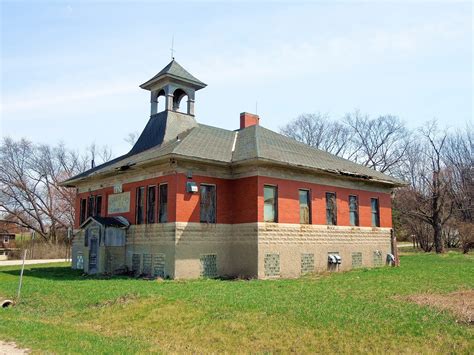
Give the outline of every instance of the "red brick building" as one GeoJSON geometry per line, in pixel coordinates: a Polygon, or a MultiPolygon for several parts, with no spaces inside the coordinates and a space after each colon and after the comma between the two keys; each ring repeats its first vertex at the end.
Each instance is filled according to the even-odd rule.
{"type": "Polygon", "coordinates": [[[65,185],[77,188],[77,227],[73,250],[73,266],[90,273],[115,272],[130,270],[137,274],[176,278],[190,278],[202,276],[291,277],[318,270],[342,270],[354,267],[383,265],[388,254],[392,254],[391,239],[391,189],[402,184],[399,180],[306,145],[262,127],[258,116],[247,113],[240,114],[240,128],[232,131],[199,124],[194,116],[195,91],[206,87],[174,60],[154,77],[140,87],[151,92],[151,116],[139,139],[129,153],[68,180],[65,185]],[[164,99],[165,109],[158,113],[158,101],[164,99]],[[186,112],[178,112],[186,96],[186,112]]]}

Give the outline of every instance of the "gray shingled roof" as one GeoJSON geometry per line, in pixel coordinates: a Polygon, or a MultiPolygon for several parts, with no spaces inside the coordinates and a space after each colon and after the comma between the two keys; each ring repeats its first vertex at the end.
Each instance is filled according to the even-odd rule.
{"type": "Polygon", "coordinates": [[[138,150],[134,148],[129,153],[68,180],[65,184],[97,174],[116,171],[129,166],[170,156],[204,160],[231,165],[257,159],[291,166],[321,170],[340,175],[346,175],[364,179],[381,181],[395,185],[400,185],[404,182],[369,168],[309,146],[260,126],[253,126],[237,131],[228,130],[200,124],[179,135],[179,139],[163,142],[156,140],[161,136],[144,131],[143,135],[148,136],[146,145],[147,149],[138,150]]]}
{"type": "Polygon", "coordinates": [[[353,162],[313,147],[272,131],[261,126],[252,126],[240,131],[236,148],[233,158],[233,162],[243,161],[258,158],[290,165],[317,169],[344,175],[350,175],[358,177],[385,181],[397,184],[404,184],[404,182],[365,166],[353,162]]]}
{"type": "Polygon", "coordinates": [[[151,83],[156,81],[162,77],[169,76],[176,78],[193,83],[201,87],[205,87],[207,85],[195,77],[191,74],[185,69],[174,59],[157,74],[149,80],[141,85],[139,87],[146,89],[151,83]]]}

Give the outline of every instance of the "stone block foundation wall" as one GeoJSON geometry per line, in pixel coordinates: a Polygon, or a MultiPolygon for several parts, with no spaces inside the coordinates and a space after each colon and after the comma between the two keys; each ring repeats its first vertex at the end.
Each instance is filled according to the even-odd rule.
{"type": "MultiPolygon", "coordinates": [[[[99,258],[105,258],[104,263],[106,269],[119,267],[119,263],[124,261],[126,267],[137,275],[145,275],[155,277],[185,279],[222,276],[227,277],[272,278],[278,277],[289,278],[298,277],[307,273],[325,271],[342,271],[360,267],[374,267],[383,266],[387,253],[391,253],[390,228],[352,227],[271,223],[213,224],[176,222],[163,224],[131,225],[127,232],[127,241],[124,249],[105,249],[105,253],[100,253],[99,258]],[[342,260],[342,264],[331,267],[328,263],[328,254],[338,254],[342,260]]],[[[72,254],[73,258],[72,268],[78,268],[82,264],[86,273],[88,264],[88,248],[84,246],[83,232],[79,232],[74,239],[72,254]]]]}
{"type": "Polygon", "coordinates": [[[391,253],[390,228],[353,227],[270,223],[258,223],[258,278],[265,278],[278,276],[286,278],[298,277],[310,271],[312,267],[315,272],[322,271],[340,271],[349,270],[355,267],[366,267],[383,266],[386,254],[391,253]],[[279,254],[279,275],[275,275],[273,272],[269,273],[268,255],[279,254]],[[342,260],[341,264],[333,268],[328,266],[328,254],[339,254],[342,260]]]}

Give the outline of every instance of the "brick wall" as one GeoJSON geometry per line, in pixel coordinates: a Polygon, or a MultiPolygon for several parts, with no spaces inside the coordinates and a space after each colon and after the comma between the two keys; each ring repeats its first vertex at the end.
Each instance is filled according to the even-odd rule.
{"type": "MultiPolygon", "coordinates": [[[[200,222],[200,193],[186,193],[186,181],[194,181],[199,185],[204,183],[216,185],[217,200],[217,223],[227,224],[263,222],[263,190],[265,184],[276,185],[278,189],[278,222],[283,223],[292,223],[299,224],[299,202],[298,189],[310,189],[312,224],[326,225],[326,209],[325,192],[335,192],[337,200],[337,224],[341,226],[349,226],[349,210],[348,201],[349,195],[357,195],[359,199],[359,226],[371,226],[371,213],[370,198],[378,198],[380,207],[380,226],[388,228],[392,227],[391,204],[391,197],[389,193],[370,191],[357,189],[357,183],[353,183],[354,189],[330,186],[280,178],[261,176],[246,177],[237,179],[227,179],[197,175],[193,175],[192,179],[188,179],[182,172],[141,181],[123,184],[122,191],[130,191],[130,212],[121,214],[131,222],[135,224],[136,189],[141,186],[145,187],[162,183],[168,183],[168,222],[200,222]]],[[[112,187],[105,188],[78,194],[76,202],[76,229],[79,225],[80,199],[93,195],[101,194],[103,216],[107,211],[108,196],[114,192],[112,187]]],[[[145,207],[147,194],[145,188],[145,207]]]]}
{"type": "Polygon", "coordinates": [[[373,192],[362,190],[321,185],[298,181],[259,176],[258,179],[258,221],[263,223],[263,208],[264,202],[263,193],[264,185],[276,185],[278,188],[278,223],[292,223],[299,224],[300,220],[299,211],[299,202],[298,189],[309,189],[310,191],[312,206],[312,224],[326,225],[326,207],[325,192],[335,192],[337,201],[337,224],[341,226],[349,226],[349,210],[348,201],[349,195],[357,195],[359,198],[359,225],[363,227],[367,227],[371,226],[371,211],[370,198],[378,198],[380,206],[380,227],[392,228],[391,201],[390,193],[373,192]]]}
{"type": "MultiPolygon", "coordinates": [[[[157,185],[164,183],[168,183],[168,221],[172,222],[176,221],[176,199],[172,197],[176,194],[176,174],[170,174],[172,175],[163,176],[136,182],[126,183],[122,184],[122,192],[130,192],[130,211],[127,213],[112,214],[109,216],[119,215],[125,217],[129,222],[133,224],[135,223],[136,203],[136,189],[139,187],[145,187],[145,207],[147,198],[146,187],[148,186],[157,185]]],[[[80,200],[87,198],[91,195],[102,195],[102,203],[101,208],[102,212],[102,216],[106,216],[108,207],[108,196],[113,194],[113,187],[104,187],[106,188],[97,189],[89,192],[85,192],[77,194],[75,202],[75,228],[79,228],[80,214],[80,200]]]]}

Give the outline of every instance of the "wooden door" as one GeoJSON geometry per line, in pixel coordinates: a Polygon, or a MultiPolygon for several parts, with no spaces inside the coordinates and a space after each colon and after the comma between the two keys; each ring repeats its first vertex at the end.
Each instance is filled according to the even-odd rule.
{"type": "Polygon", "coordinates": [[[91,238],[89,246],[89,274],[93,274],[97,273],[98,251],[98,239],[96,238],[91,238]]]}

